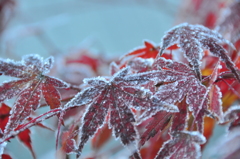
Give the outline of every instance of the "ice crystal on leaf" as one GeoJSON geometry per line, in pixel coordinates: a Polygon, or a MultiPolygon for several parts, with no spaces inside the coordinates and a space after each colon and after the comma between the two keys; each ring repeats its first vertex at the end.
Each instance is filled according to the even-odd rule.
{"type": "Polygon", "coordinates": [[[23,61],[17,62],[10,60],[6,60],[0,59],[0,72],[5,75],[18,78],[20,79],[10,81],[8,82],[4,82],[0,87],[0,103],[7,99],[17,96],[17,98],[11,111],[11,115],[9,121],[4,132],[7,136],[10,131],[11,131],[18,127],[26,118],[30,116],[32,111],[37,109],[39,107],[41,95],[42,94],[47,103],[51,109],[56,108],[61,106],[61,99],[60,94],[56,88],[64,88],[68,87],[68,84],[58,79],[45,75],[51,68],[53,64],[53,57],[50,57],[44,60],[40,56],[36,55],[27,55],[22,58],[23,61]]]}
{"type": "Polygon", "coordinates": [[[234,64],[230,58],[227,54],[227,51],[220,45],[223,44],[227,43],[225,44],[231,45],[228,41],[223,38],[220,34],[205,27],[200,25],[193,25],[185,23],[182,24],[177,26],[168,31],[162,40],[162,46],[160,52],[160,56],[162,55],[164,50],[173,45],[177,43],[187,59],[194,69],[196,75],[199,79],[203,78],[201,76],[200,67],[202,58],[204,54],[204,50],[202,49],[208,49],[213,55],[218,57],[223,61],[225,62],[227,66],[233,73],[240,82],[240,76],[234,64]]]}
{"type": "Polygon", "coordinates": [[[138,135],[134,123],[136,120],[134,114],[130,108],[132,107],[139,108],[147,110],[151,107],[155,107],[155,109],[177,112],[177,107],[173,107],[164,105],[158,100],[152,97],[151,92],[148,90],[138,86],[136,86],[139,82],[143,83],[149,80],[154,77],[151,72],[146,72],[144,78],[143,74],[128,74],[130,68],[124,68],[114,75],[111,80],[107,80],[102,77],[93,78],[84,80],[84,82],[90,86],[81,92],[71,101],[66,105],[69,106],[73,105],[78,106],[88,104],[89,106],[84,116],[83,120],[83,124],[81,128],[81,137],[78,151],[81,152],[84,145],[90,137],[94,135],[99,127],[103,126],[105,120],[108,113],[110,113],[109,124],[117,138],[119,137],[124,145],[129,145],[136,142],[138,135]],[[131,78],[135,75],[135,79],[131,78]]]}
{"type": "Polygon", "coordinates": [[[198,145],[205,143],[206,141],[205,137],[201,134],[198,132],[193,132],[183,131],[181,132],[176,132],[172,135],[172,139],[164,143],[163,147],[160,150],[158,154],[155,158],[156,159],[170,158],[171,159],[178,159],[182,158],[187,159],[191,159],[196,158],[196,159],[200,158],[201,155],[200,150],[200,146],[198,145]]]}

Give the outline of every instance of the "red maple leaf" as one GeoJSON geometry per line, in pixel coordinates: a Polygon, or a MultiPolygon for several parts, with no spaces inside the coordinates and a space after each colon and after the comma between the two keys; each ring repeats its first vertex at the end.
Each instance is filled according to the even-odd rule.
{"type": "Polygon", "coordinates": [[[157,55],[160,49],[160,47],[159,46],[155,46],[151,43],[147,41],[144,41],[144,47],[139,48],[132,51],[124,56],[124,57],[129,56],[135,55],[136,56],[143,58],[155,58],[157,55]]]}
{"type": "Polygon", "coordinates": [[[202,79],[200,70],[200,66],[202,58],[204,54],[204,50],[202,49],[207,49],[215,56],[220,57],[221,60],[226,63],[226,65],[232,72],[239,81],[240,81],[240,76],[234,64],[230,58],[227,54],[227,51],[219,44],[228,44],[233,47],[228,41],[223,38],[220,34],[205,27],[200,25],[192,25],[185,23],[182,24],[173,28],[167,32],[167,33],[162,40],[162,46],[160,52],[160,56],[162,55],[164,50],[170,46],[174,45],[174,44],[178,43],[178,45],[186,57],[188,61],[192,66],[194,69],[196,76],[200,79],[202,79]]]}
{"type": "Polygon", "coordinates": [[[8,82],[4,82],[0,87],[0,102],[2,102],[6,99],[9,99],[15,96],[18,96],[14,104],[10,118],[4,132],[5,136],[9,135],[10,132],[15,129],[26,119],[30,116],[31,112],[35,110],[39,107],[40,103],[41,93],[45,100],[52,110],[53,109],[61,106],[61,99],[60,94],[56,88],[64,88],[68,87],[68,84],[58,79],[45,75],[51,68],[53,64],[53,57],[50,57],[44,60],[38,55],[27,55],[22,58],[22,61],[18,62],[13,61],[8,59],[6,60],[0,60],[0,72],[7,76],[15,77],[21,79],[13,80],[8,82]]]}
{"type": "MultiPolygon", "coordinates": [[[[128,76],[129,68],[124,68],[114,75],[112,79],[108,80],[102,77],[92,78],[83,80],[85,83],[91,86],[87,88],[81,92],[72,100],[65,107],[74,106],[79,106],[88,104],[89,106],[85,115],[83,119],[83,124],[81,128],[81,135],[79,147],[78,152],[80,156],[80,154],[84,145],[90,137],[94,135],[97,131],[99,127],[103,126],[107,114],[109,110],[110,112],[109,125],[114,133],[116,138],[120,137],[121,141],[124,145],[128,145],[136,143],[137,137],[137,132],[134,123],[136,120],[132,111],[131,107],[141,108],[146,110],[150,108],[150,107],[154,107],[158,110],[165,110],[173,112],[178,110],[176,107],[167,106],[163,104],[158,100],[154,98],[151,98],[151,92],[148,90],[136,85],[148,82],[152,78],[156,78],[157,72],[148,72],[144,74],[133,74],[128,76]]],[[[134,157],[139,158],[139,156],[136,152],[134,157]]]]}

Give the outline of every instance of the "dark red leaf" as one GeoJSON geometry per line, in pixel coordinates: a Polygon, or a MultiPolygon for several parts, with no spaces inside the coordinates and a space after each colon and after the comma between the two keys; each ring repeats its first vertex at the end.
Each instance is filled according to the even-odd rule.
{"type": "Polygon", "coordinates": [[[131,106],[143,109],[147,109],[152,106],[159,110],[167,110],[172,112],[177,110],[175,107],[167,106],[164,105],[156,99],[154,100],[150,98],[151,96],[149,90],[142,88],[135,87],[138,83],[138,82],[142,77],[142,81],[149,81],[150,78],[153,78],[152,72],[148,72],[148,75],[139,74],[135,74],[134,80],[132,75],[128,75],[128,68],[123,68],[120,72],[116,73],[112,79],[108,81],[104,78],[100,77],[90,79],[86,79],[84,82],[92,86],[84,90],[77,95],[67,106],[89,104],[89,107],[83,119],[83,124],[81,129],[81,138],[79,146],[79,153],[82,149],[87,140],[96,133],[97,129],[103,125],[108,111],[110,110],[110,126],[114,132],[114,133],[117,138],[119,137],[124,145],[128,145],[136,143],[137,137],[137,133],[136,129],[134,125],[135,119],[134,115],[130,107],[131,106]]]}

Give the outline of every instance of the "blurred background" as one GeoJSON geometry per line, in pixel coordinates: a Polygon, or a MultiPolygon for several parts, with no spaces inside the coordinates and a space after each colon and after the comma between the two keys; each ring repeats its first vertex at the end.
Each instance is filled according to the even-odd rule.
{"type": "Polygon", "coordinates": [[[143,39],[148,39],[159,44],[165,30],[166,31],[173,25],[175,16],[178,10],[180,1],[168,0],[116,0],[112,1],[108,0],[53,0],[49,1],[43,0],[39,1],[23,0],[9,2],[8,11],[6,21],[7,23],[2,36],[2,42],[1,54],[7,56],[18,56],[19,59],[23,54],[28,54],[37,53],[46,56],[54,54],[66,54],[72,49],[79,47],[89,47],[97,49],[98,51],[113,55],[122,55],[137,46],[142,45],[143,39]]]}

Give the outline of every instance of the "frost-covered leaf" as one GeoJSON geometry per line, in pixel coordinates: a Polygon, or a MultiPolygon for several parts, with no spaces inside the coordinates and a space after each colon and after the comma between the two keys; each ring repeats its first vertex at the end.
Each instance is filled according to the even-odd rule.
{"type": "Polygon", "coordinates": [[[184,54],[188,61],[192,66],[195,72],[196,76],[200,79],[201,79],[201,75],[200,68],[202,58],[204,54],[204,50],[202,49],[207,49],[214,55],[218,57],[220,57],[221,60],[225,62],[227,66],[233,73],[240,82],[240,76],[234,64],[230,58],[227,54],[227,52],[220,44],[226,43],[230,45],[232,45],[230,43],[223,38],[220,34],[205,27],[200,25],[192,25],[185,23],[182,24],[177,26],[168,31],[167,33],[162,40],[162,46],[160,51],[160,55],[162,55],[163,51],[169,47],[177,43],[182,51],[184,52],[184,54]]]}
{"type": "Polygon", "coordinates": [[[39,90],[37,86],[35,91],[32,90],[36,87],[31,88],[28,88],[22,91],[16,101],[12,110],[11,111],[11,115],[7,125],[4,132],[6,135],[19,126],[26,118],[30,116],[33,109],[38,107],[40,103],[40,88],[39,90]]]}
{"type": "Polygon", "coordinates": [[[184,131],[180,132],[176,132],[172,135],[172,139],[164,143],[163,147],[160,150],[155,158],[156,159],[162,159],[166,158],[173,159],[178,159],[182,158],[187,159],[197,159],[201,157],[200,144],[204,144],[206,141],[205,137],[201,134],[198,132],[191,132],[184,131]]]}
{"type": "Polygon", "coordinates": [[[44,75],[49,72],[53,64],[53,57],[50,57],[44,60],[38,55],[27,55],[22,58],[22,61],[16,62],[8,59],[6,60],[0,59],[0,71],[5,75],[13,77],[20,78],[21,79],[13,80],[8,82],[4,82],[0,87],[0,103],[7,99],[10,99],[16,96],[18,96],[11,111],[11,115],[5,130],[4,132],[5,136],[11,135],[9,133],[15,129],[26,119],[30,116],[31,112],[35,110],[39,107],[40,103],[41,96],[42,94],[47,103],[51,109],[55,108],[60,107],[61,103],[60,101],[61,99],[59,92],[56,88],[64,88],[68,87],[68,84],[58,79],[44,75]]]}
{"type": "Polygon", "coordinates": [[[208,109],[208,103],[207,88],[199,82],[199,80],[193,75],[193,71],[186,65],[182,63],[176,62],[177,61],[166,60],[160,57],[157,60],[154,67],[161,69],[162,73],[162,74],[157,80],[160,82],[170,82],[159,87],[159,90],[155,93],[155,97],[160,100],[160,101],[165,103],[174,104],[177,102],[182,102],[186,97],[186,102],[188,106],[189,111],[192,111],[195,118],[196,123],[200,132],[202,132],[203,124],[204,111],[208,109]],[[161,76],[167,73],[165,72],[168,72],[168,76],[165,77],[167,78],[163,78],[161,76]]]}
{"type": "MultiPolygon", "coordinates": [[[[133,75],[128,75],[129,68],[124,68],[114,76],[111,80],[107,80],[101,77],[93,78],[84,80],[85,83],[92,86],[87,88],[81,92],[72,100],[66,105],[69,106],[73,105],[78,106],[88,104],[89,106],[83,119],[83,124],[81,128],[81,137],[79,147],[79,151],[80,153],[84,145],[90,137],[94,135],[99,127],[103,126],[107,113],[110,111],[109,125],[113,132],[116,138],[120,138],[121,142],[125,145],[131,145],[135,143],[138,135],[135,127],[134,122],[136,122],[133,112],[130,108],[133,107],[141,109],[149,109],[151,106],[156,107],[155,109],[167,110],[167,107],[157,100],[152,99],[150,91],[141,87],[136,86],[138,82],[139,78],[145,78],[140,74],[135,74],[135,76],[140,76],[135,79],[136,83],[131,79],[133,75]]],[[[177,108],[169,107],[169,111],[177,111],[177,108]]],[[[152,79],[151,72],[147,72],[150,74],[146,80],[152,79]]]]}

